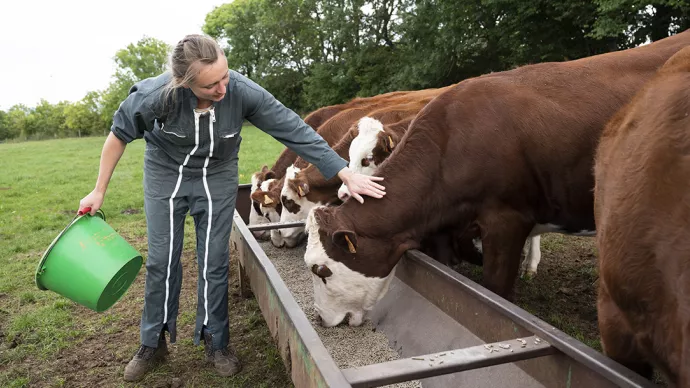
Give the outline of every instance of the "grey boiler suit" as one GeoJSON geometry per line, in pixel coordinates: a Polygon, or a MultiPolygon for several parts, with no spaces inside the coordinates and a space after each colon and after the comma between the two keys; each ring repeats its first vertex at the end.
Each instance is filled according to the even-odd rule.
{"type": "Polygon", "coordinates": [[[127,143],[143,137],[146,142],[144,161],[144,201],[147,224],[148,242],[144,306],[140,330],[142,344],[156,348],[161,331],[168,330],[172,344],[176,339],[176,327],[182,272],[180,258],[183,246],[183,229],[187,211],[194,218],[196,231],[198,271],[197,309],[194,342],[198,346],[204,331],[210,332],[214,349],[224,348],[229,343],[228,298],[229,240],[238,187],[238,156],[241,140],[240,132],[245,119],[272,136],[310,163],[315,164],[327,180],[349,164],[334,152],[323,139],[295,113],[287,108],[256,83],[235,71],[229,70],[230,79],[224,99],[202,112],[196,110],[197,99],[190,89],[180,89],[176,101],[164,111],[161,97],[166,83],[170,78],[169,72],[136,83],[114,115],[111,131],[121,140],[127,143]]]}

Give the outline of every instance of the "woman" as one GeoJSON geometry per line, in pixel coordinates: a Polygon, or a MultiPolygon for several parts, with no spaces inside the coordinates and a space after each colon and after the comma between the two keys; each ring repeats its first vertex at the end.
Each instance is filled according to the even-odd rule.
{"type": "Polygon", "coordinates": [[[326,179],[338,175],[362,203],[360,194],[380,198],[384,195],[384,187],[374,181],[383,179],[352,173],[347,167],[348,163],[337,155],[319,135],[295,114],[253,81],[228,68],[227,61],[216,41],[203,35],[188,35],[175,46],[171,60],[171,71],[135,84],[114,115],[111,131],[103,146],[96,188],[80,201],[80,209],[90,207],[92,216],[101,207],[108,184],[114,169],[129,142],[142,137],[146,140],[144,163],[144,204],[147,222],[148,250],[144,305],[140,329],[141,346],[125,369],[124,378],[127,382],[142,379],[154,360],[168,353],[164,331],[169,331],[171,344],[175,342],[182,269],[180,259],[183,243],[183,227],[187,211],[195,219],[199,272],[196,327],[193,341],[197,346],[203,338],[208,360],[221,376],[232,376],[242,368],[229,342],[228,309],[228,280],[229,242],[238,184],[238,156],[242,123],[246,119],[290,148],[307,161],[317,166],[326,179]]]}

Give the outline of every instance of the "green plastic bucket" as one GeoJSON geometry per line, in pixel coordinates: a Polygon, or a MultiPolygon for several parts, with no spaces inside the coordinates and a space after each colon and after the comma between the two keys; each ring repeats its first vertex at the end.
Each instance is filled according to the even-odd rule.
{"type": "Polygon", "coordinates": [[[87,213],[91,209],[83,209],[72,221],[53,241],[44,254],[36,270],[35,281],[38,288],[42,290],[50,290],[94,311],[99,312],[105,311],[118,301],[134,281],[142,265],[143,260],[141,255],[111,227],[106,223],[104,213],[99,210],[94,217],[87,213]]]}

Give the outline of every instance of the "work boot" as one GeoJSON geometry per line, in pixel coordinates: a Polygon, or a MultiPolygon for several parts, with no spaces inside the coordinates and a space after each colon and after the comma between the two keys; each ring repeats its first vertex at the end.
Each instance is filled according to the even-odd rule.
{"type": "Polygon", "coordinates": [[[242,366],[231,345],[229,345],[225,348],[221,349],[213,349],[212,344],[211,336],[208,332],[204,332],[204,348],[207,362],[212,362],[218,374],[224,377],[229,377],[235,375],[241,370],[242,366]]]}
{"type": "Polygon", "coordinates": [[[151,367],[156,362],[165,358],[168,353],[167,345],[164,332],[162,332],[156,348],[146,346],[142,344],[132,359],[125,368],[124,377],[124,381],[133,382],[142,379],[151,367]]]}

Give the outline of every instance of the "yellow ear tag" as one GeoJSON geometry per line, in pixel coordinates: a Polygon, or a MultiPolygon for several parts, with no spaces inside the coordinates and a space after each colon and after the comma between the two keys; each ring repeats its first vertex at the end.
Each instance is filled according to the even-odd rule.
{"type": "Polygon", "coordinates": [[[387,136],[389,137],[389,144],[391,149],[394,148],[394,144],[391,136],[387,136]]]}
{"type": "Polygon", "coordinates": [[[270,204],[274,202],[269,196],[265,194],[264,197],[264,204],[270,204]]]}
{"type": "Polygon", "coordinates": [[[305,196],[305,194],[301,186],[298,186],[299,194],[301,197],[305,196]]]}
{"type": "Polygon", "coordinates": [[[350,253],[356,253],[356,250],[354,246],[351,241],[347,235],[345,235],[345,238],[348,244],[348,246],[350,253]]]}

